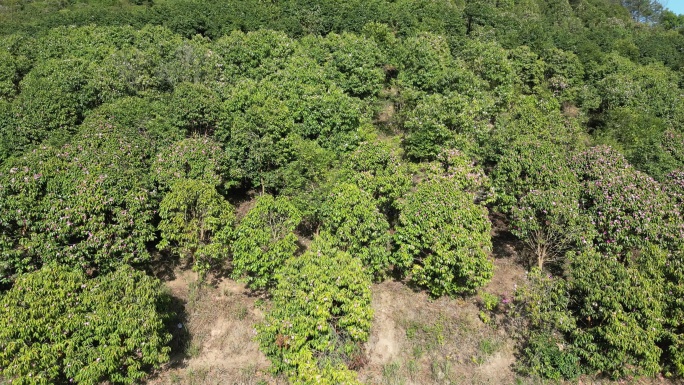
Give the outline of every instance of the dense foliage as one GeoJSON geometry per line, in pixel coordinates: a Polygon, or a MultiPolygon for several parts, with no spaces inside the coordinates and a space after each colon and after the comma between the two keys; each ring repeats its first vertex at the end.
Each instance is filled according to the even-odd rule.
{"type": "Polygon", "coordinates": [[[621,378],[638,375],[684,377],[684,16],[667,11],[655,0],[419,0],[283,1],[115,0],[9,0],[0,5],[0,301],[10,316],[0,318],[0,382],[27,383],[135,383],[168,358],[159,284],[139,271],[154,271],[151,262],[185,261],[204,279],[214,268],[271,297],[267,320],[258,327],[261,347],[279,371],[296,383],[354,383],[371,322],[369,282],[399,276],[435,296],[470,296],[493,277],[491,218],[497,218],[496,234],[511,230],[532,271],[517,293],[515,308],[529,330],[521,340],[519,372],[554,379],[573,378],[585,373],[621,378]],[[106,356],[98,356],[108,334],[122,336],[106,356]],[[71,322],[104,322],[98,330],[72,328],[71,322]],[[120,302],[131,308],[103,308],[120,302]]]}
{"type": "Polygon", "coordinates": [[[328,233],[314,240],[309,251],[300,257],[288,259],[276,273],[277,285],[273,292],[273,307],[262,324],[258,328],[258,338],[263,350],[274,363],[274,370],[286,372],[294,383],[310,383],[319,377],[323,384],[334,384],[353,380],[354,376],[349,373],[346,364],[360,347],[359,343],[368,338],[372,317],[370,305],[370,277],[364,272],[361,260],[337,248],[330,242],[328,233]],[[317,365],[323,370],[312,370],[317,365]]]}
{"type": "Polygon", "coordinates": [[[235,240],[233,244],[233,275],[237,278],[245,278],[249,286],[253,288],[263,288],[274,284],[274,273],[283,263],[294,255],[298,248],[297,243],[298,239],[294,231],[301,220],[301,214],[288,200],[281,198],[274,198],[269,195],[263,195],[258,198],[255,205],[240,222],[235,230],[235,240]]]}
{"type": "Polygon", "coordinates": [[[490,235],[491,225],[487,217],[487,209],[473,202],[474,196],[460,190],[458,184],[448,178],[425,182],[418,186],[416,191],[410,194],[403,205],[395,237],[399,249],[396,256],[398,267],[416,283],[427,287],[431,294],[435,296],[474,293],[477,288],[485,284],[492,277],[492,264],[486,257],[492,246],[490,235]]]}
{"type": "Polygon", "coordinates": [[[105,382],[120,384],[136,384],[144,376],[149,368],[158,367],[167,360],[170,349],[166,345],[172,336],[165,330],[166,297],[159,281],[124,265],[111,273],[89,280],[84,273],[50,263],[36,272],[26,274],[17,279],[14,286],[0,298],[0,374],[15,384],[98,384],[105,382]]]}

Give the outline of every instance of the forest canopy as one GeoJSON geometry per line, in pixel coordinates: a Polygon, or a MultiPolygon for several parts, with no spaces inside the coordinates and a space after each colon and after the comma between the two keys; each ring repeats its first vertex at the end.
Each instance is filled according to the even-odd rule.
{"type": "Polygon", "coordinates": [[[356,384],[356,366],[372,325],[371,286],[392,278],[433,296],[469,297],[498,274],[493,268],[492,217],[503,218],[504,228],[517,239],[529,279],[515,294],[516,315],[525,325],[516,368],[520,374],[549,379],[572,379],[584,374],[620,379],[635,376],[684,378],[684,19],[651,0],[358,0],[210,1],[188,0],[9,0],[0,4],[0,380],[18,384],[134,384],[169,360],[171,305],[160,280],[152,276],[152,262],[181,260],[203,280],[221,271],[267,297],[271,306],[255,337],[274,370],[293,383],[356,384]]]}

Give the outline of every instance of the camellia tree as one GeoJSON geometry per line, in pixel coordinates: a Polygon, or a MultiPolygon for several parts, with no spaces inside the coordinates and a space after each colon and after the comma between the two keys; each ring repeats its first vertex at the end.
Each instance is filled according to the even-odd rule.
{"type": "Polygon", "coordinates": [[[93,385],[103,383],[138,384],[149,369],[158,367],[169,359],[171,335],[166,331],[167,299],[159,281],[127,266],[121,266],[111,273],[89,280],[83,272],[71,270],[64,266],[50,264],[37,271],[20,276],[13,287],[0,298],[0,377],[14,384],[36,385],[77,383],[93,385]]]}
{"type": "Polygon", "coordinates": [[[511,211],[511,219],[512,233],[522,240],[531,254],[530,264],[535,264],[541,271],[548,263],[562,264],[566,253],[577,247],[584,247],[592,244],[595,233],[588,216],[582,214],[579,201],[579,183],[566,189],[534,190],[525,195],[511,211]]]}
{"type": "MultiPolygon", "coordinates": [[[[678,176],[674,173],[664,186],[633,168],[617,151],[605,146],[597,146],[574,156],[572,166],[581,184],[579,191],[579,209],[587,231],[578,233],[580,239],[575,239],[576,249],[566,254],[567,263],[561,276],[543,278],[539,270],[531,276],[530,289],[523,290],[521,298],[532,329],[532,338],[523,358],[529,370],[546,378],[576,376],[575,363],[579,360],[588,369],[616,378],[639,375],[653,376],[659,373],[682,375],[682,344],[681,281],[683,268],[681,238],[684,225],[678,205],[678,176]]],[[[533,212],[521,205],[518,223],[527,217],[533,225],[543,219],[547,232],[564,223],[567,232],[564,236],[575,235],[573,223],[561,207],[549,209],[542,218],[538,208],[533,212]]],[[[562,203],[564,196],[560,193],[551,193],[547,198],[536,200],[548,207],[547,201],[562,203]]]]}
{"type": "Polygon", "coordinates": [[[232,89],[223,105],[220,123],[215,132],[215,138],[225,146],[231,171],[243,176],[253,186],[262,188],[262,192],[278,189],[286,183],[283,179],[282,169],[294,159],[293,147],[296,137],[292,112],[285,101],[278,97],[282,92],[274,83],[266,81],[256,82],[250,80],[241,82],[239,86],[232,89]]]}
{"type": "Polygon", "coordinates": [[[352,184],[345,183],[335,186],[320,209],[321,225],[322,229],[332,234],[332,241],[334,245],[354,256],[360,258],[367,270],[377,279],[381,279],[386,273],[391,262],[390,255],[390,242],[389,225],[386,219],[379,211],[371,195],[352,184]]]}
{"type": "Polygon", "coordinates": [[[345,92],[358,97],[371,97],[376,95],[382,87],[385,76],[381,68],[383,56],[379,48],[374,40],[348,33],[338,34],[332,33],[323,38],[310,36],[305,37],[300,40],[300,51],[314,58],[320,64],[326,67],[326,71],[345,92]]]}
{"type": "Polygon", "coordinates": [[[623,255],[630,251],[652,243],[669,249],[678,242],[681,235],[681,226],[683,222],[680,211],[671,196],[667,195],[660,184],[647,175],[632,168],[622,155],[609,147],[597,146],[577,155],[573,160],[577,175],[582,183],[581,198],[582,209],[589,216],[598,233],[594,241],[595,247],[600,250],[623,255]]]}
{"type": "Polygon", "coordinates": [[[297,44],[284,33],[270,30],[259,30],[246,33],[239,31],[234,31],[218,39],[212,47],[217,54],[221,58],[223,81],[233,84],[238,80],[244,78],[259,80],[272,74],[285,66],[286,62],[293,52],[297,44]]]}
{"type": "Polygon", "coordinates": [[[425,32],[410,38],[405,39],[400,49],[400,61],[402,65],[398,77],[399,83],[404,86],[425,91],[437,91],[443,89],[448,81],[451,66],[453,66],[454,60],[451,54],[449,46],[445,37],[425,32]]]}
{"type": "Polygon", "coordinates": [[[584,143],[577,121],[563,119],[558,101],[551,97],[539,98],[523,95],[509,113],[500,115],[497,120],[497,127],[484,142],[483,153],[485,161],[495,164],[490,174],[497,199],[496,206],[499,211],[508,212],[524,196],[531,191],[550,189],[576,184],[577,180],[569,164],[570,160],[568,156],[584,143]]]}
{"type": "Polygon", "coordinates": [[[394,237],[398,248],[395,257],[397,265],[405,275],[409,275],[412,281],[427,288],[433,296],[469,294],[485,284],[491,279],[493,267],[488,255],[492,248],[490,232],[491,228],[486,208],[473,202],[475,196],[461,190],[459,184],[448,177],[425,181],[418,185],[415,191],[409,194],[401,206],[401,212],[394,237]]]}
{"type": "Polygon", "coordinates": [[[356,384],[355,373],[350,371],[345,363],[362,349],[360,345],[368,338],[373,315],[371,305],[371,277],[364,271],[361,260],[334,247],[329,234],[324,232],[313,241],[309,250],[301,256],[289,259],[276,273],[277,284],[273,291],[273,306],[262,323],[257,326],[257,338],[263,352],[270,358],[275,371],[285,373],[294,383],[301,384],[315,383],[328,384],[343,383],[356,384]]]}
{"type": "Polygon", "coordinates": [[[0,235],[2,280],[11,280],[12,274],[33,270],[50,261],[83,268],[93,273],[107,271],[121,263],[142,263],[149,259],[147,244],[155,238],[153,222],[156,196],[149,183],[146,161],[150,155],[148,144],[137,131],[115,126],[105,120],[83,126],[72,142],[58,148],[42,146],[20,158],[15,158],[5,163],[0,178],[0,220],[5,230],[0,235]]]}
{"type": "Polygon", "coordinates": [[[170,192],[166,194],[159,207],[159,215],[161,219],[158,228],[161,234],[161,240],[157,246],[160,250],[168,249],[186,259],[191,261],[201,280],[213,265],[228,258],[230,245],[233,236],[235,217],[233,207],[216,190],[212,185],[201,181],[190,179],[179,179],[171,187],[170,192]]]}
{"type": "Polygon", "coordinates": [[[83,118],[86,111],[94,106],[97,102],[96,91],[93,86],[89,83],[92,76],[93,67],[90,62],[78,59],[70,59],[58,60],[54,59],[42,62],[31,70],[20,82],[21,92],[15,99],[13,105],[13,111],[17,119],[15,124],[23,129],[15,131],[16,137],[11,138],[15,145],[25,149],[28,144],[37,144],[47,139],[61,141],[66,137],[74,132],[76,126],[83,118]]]}
{"type": "Polygon", "coordinates": [[[257,198],[255,205],[240,222],[235,231],[235,240],[233,244],[233,276],[237,279],[244,279],[251,288],[265,288],[274,284],[274,273],[286,260],[294,255],[298,248],[297,243],[298,239],[294,231],[302,219],[301,214],[288,199],[281,197],[275,198],[269,195],[262,195],[257,198]]]}
{"type": "Polygon", "coordinates": [[[340,177],[343,181],[347,181],[357,185],[363,190],[371,194],[379,209],[391,219],[397,214],[397,202],[411,187],[411,176],[410,163],[402,161],[399,151],[387,143],[379,141],[368,141],[360,144],[355,151],[347,155],[340,177]]]}
{"type": "Polygon", "coordinates": [[[405,113],[404,129],[408,132],[403,142],[406,153],[410,158],[420,160],[434,160],[443,147],[457,147],[471,154],[475,152],[474,146],[478,129],[482,127],[486,121],[487,109],[493,107],[484,100],[469,97],[460,93],[431,94],[419,100],[416,107],[405,113]]]}
{"type": "Polygon", "coordinates": [[[231,184],[226,182],[224,178],[230,173],[226,170],[225,155],[220,145],[209,137],[194,136],[179,141],[161,150],[157,155],[151,169],[152,177],[162,191],[167,191],[176,180],[183,179],[192,179],[206,183],[216,188],[227,187],[231,184]]]}

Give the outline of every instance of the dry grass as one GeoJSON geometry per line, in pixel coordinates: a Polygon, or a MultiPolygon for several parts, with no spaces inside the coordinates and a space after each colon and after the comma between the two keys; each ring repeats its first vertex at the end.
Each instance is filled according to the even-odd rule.
{"type": "Polygon", "coordinates": [[[369,384],[421,384],[484,383],[501,384],[514,383],[515,377],[511,368],[513,360],[514,342],[495,326],[485,325],[478,317],[479,309],[473,300],[443,298],[432,301],[424,292],[417,292],[400,282],[392,281],[373,286],[373,307],[375,311],[375,319],[367,349],[370,364],[360,371],[360,379],[369,384]]]}
{"type": "Polygon", "coordinates": [[[242,385],[273,384],[286,383],[281,379],[272,377],[268,371],[270,365],[266,357],[259,351],[257,342],[253,341],[255,324],[263,319],[263,311],[256,303],[260,300],[241,284],[225,278],[218,280],[214,286],[206,284],[198,287],[195,282],[195,274],[188,271],[176,271],[176,278],[166,284],[174,297],[185,304],[185,321],[180,329],[187,331],[187,338],[172,356],[171,362],[147,383],[151,385],[172,384],[206,385],[215,384],[242,385]]]}

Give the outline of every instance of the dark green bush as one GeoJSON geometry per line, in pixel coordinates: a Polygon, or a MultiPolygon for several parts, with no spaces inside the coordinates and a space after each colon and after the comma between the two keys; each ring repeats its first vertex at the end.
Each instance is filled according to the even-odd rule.
{"type": "Polygon", "coordinates": [[[475,196],[461,190],[457,178],[448,177],[424,182],[418,185],[415,192],[410,193],[401,206],[399,220],[394,237],[399,249],[395,257],[398,268],[414,282],[427,288],[430,293],[435,296],[447,295],[472,294],[492,278],[492,262],[487,258],[492,247],[490,234],[491,228],[486,208],[473,202],[475,196]]]}

